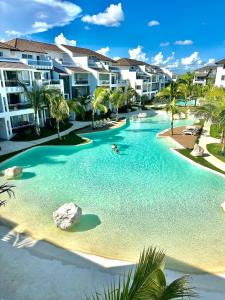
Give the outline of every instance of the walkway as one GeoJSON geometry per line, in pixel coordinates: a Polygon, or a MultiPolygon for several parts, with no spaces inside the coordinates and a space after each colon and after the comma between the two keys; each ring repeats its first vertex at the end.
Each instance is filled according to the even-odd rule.
{"type": "MultiPolygon", "coordinates": [[[[32,147],[49,141],[52,140],[56,139],[58,136],[59,135],[55,134],[44,138],[31,141],[20,142],[16,141],[1,141],[0,144],[1,148],[0,155],[3,155],[8,154],[14,152],[32,147]]],[[[72,131],[80,129],[85,127],[91,124],[91,122],[86,122],[74,121],[72,126],[68,129],[62,132],[61,131],[61,136],[62,136],[66,135],[72,131]]]]}
{"type": "Polygon", "coordinates": [[[207,148],[207,144],[214,143],[220,143],[220,140],[212,137],[210,135],[210,129],[211,123],[207,122],[206,121],[203,130],[203,132],[200,139],[199,140],[199,144],[204,150],[205,154],[207,154],[208,155],[204,157],[207,161],[216,167],[224,171],[225,171],[225,163],[220,160],[208,152],[207,148]]]}

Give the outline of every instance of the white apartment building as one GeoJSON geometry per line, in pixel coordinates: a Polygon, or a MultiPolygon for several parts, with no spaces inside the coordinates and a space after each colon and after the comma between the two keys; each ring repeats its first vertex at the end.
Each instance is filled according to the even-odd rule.
{"type": "Polygon", "coordinates": [[[223,59],[221,60],[216,62],[217,69],[216,76],[215,85],[219,87],[224,87],[225,89],[225,59],[223,59]]]}
{"type": "MultiPolygon", "coordinates": [[[[115,61],[107,57],[89,49],[65,45],[57,45],[17,38],[0,44],[0,139],[11,139],[17,129],[26,127],[32,125],[34,120],[34,112],[30,104],[27,100],[23,89],[18,82],[21,81],[31,88],[34,80],[48,88],[56,88],[63,94],[66,99],[85,97],[92,95],[97,87],[106,87],[112,90],[117,88],[121,88],[125,91],[130,85],[135,89],[140,96],[145,95],[150,99],[162,88],[170,81],[169,76],[158,67],[140,61],[128,59],[122,59],[115,61]]],[[[43,126],[46,119],[46,111],[44,107],[40,113],[40,125],[43,126]]]]}
{"type": "Polygon", "coordinates": [[[216,69],[217,71],[216,65],[209,65],[202,67],[194,71],[195,74],[193,82],[194,84],[198,84],[204,86],[209,83],[215,84],[216,74],[216,69]]]}
{"type": "Polygon", "coordinates": [[[165,85],[168,81],[168,76],[160,68],[156,66],[150,65],[144,62],[132,59],[124,58],[118,60],[114,65],[120,69],[121,79],[128,80],[131,87],[136,90],[140,97],[146,95],[150,99],[154,98],[155,94],[161,89],[165,87],[165,85]]]}

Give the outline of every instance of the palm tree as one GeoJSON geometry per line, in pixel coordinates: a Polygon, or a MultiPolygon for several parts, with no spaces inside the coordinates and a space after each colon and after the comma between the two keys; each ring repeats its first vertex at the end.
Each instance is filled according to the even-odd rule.
{"type": "Polygon", "coordinates": [[[95,116],[96,111],[98,110],[102,111],[106,113],[108,110],[105,104],[106,104],[107,101],[109,97],[109,90],[105,88],[101,87],[96,88],[96,89],[92,98],[92,128],[94,128],[94,124],[95,116]]]}
{"type": "Polygon", "coordinates": [[[62,95],[58,94],[52,100],[50,106],[50,113],[51,115],[56,121],[57,132],[59,140],[61,140],[59,125],[60,121],[62,121],[68,117],[69,115],[69,107],[66,101],[62,95]]]}
{"type": "Polygon", "coordinates": [[[119,113],[118,112],[120,107],[122,107],[127,99],[126,94],[120,89],[118,89],[114,91],[110,94],[110,101],[112,102],[114,109],[115,107],[116,113],[116,121],[118,121],[119,115],[119,113]]]}
{"type": "Polygon", "coordinates": [[[74,112],[82,117],[82,120],[85,114],[85,110],[83,106],[80,101],[76,99],[72,99],[72,100],[67,101],[67,103],[69,107],[70,111],[74,112]]]}
{"type": "MultiPolygon", "coordinates": [[[[5,183],[5,184],[0,185],[0,194],[7,193],[10,199],[13,195],[14,197],[14,193],[13,188],[16,186],[10,185],[5,183]]],[[[5,205],[6,201],[7,200],[0,200],[0,207],[5,205]]]]}
{"type": "Polygon", "coordinates": [[[23,88],[26,96],[28,100],[31,104],[34,110],[34,117],[35,131],[37,135],[40,135],[39,116],[39,112],[43,103],[43,92],[44,88],[41,86],[35,81],[32,82],[32,88],[30,89],[28,89],[27,85],[19,81],[19,83],[23,88]]]}
{"type": "Polygon", "coordinates": [[[113,283],[110,288],[104,290],[104,294],[102,295],[98,293],[91,298],[94,300],[98,300],[102,299],[107,300],[164,300],[174,299],[188,297],[197,297],[197,293],[189,286],[188,277],[184,276],[176,280],[169,284],[167,284],[164,272],[164,263],[165,255],[163,252],[151,247],[151,248],[144,250],[140,256],[139,261],[135,269],[136,270],[130,270],[126,276],[119,280],[118,284],[113,283]]]}
{"type": "Polygon", "coordinates": [[[130,103],[134,98],[136,101],[136,98],[138,95],[135,89],[134,89],[130,86],[129,86],[126,93],[127,105],[127,109],[130,105],[130,103]]]}
{"type": "Polygon", "coordinates": [[[195,96],[193,92],[194,92],[194,86],[195,86],[194,82],[194,78],[195,74],[191,72],[187,72],[187,73],[181,76],[178,82],[178,84],[180,83],[186,85],[186,94],[187,100],[192,100],[194,96],[195,96]]]}
{"type": "Polygon", "coordinates": [[[172,83],[160,91],[158,92],[157,97],[158,98],[165,100],[167,103],[166,110],[171,112],[171,133],[173,136],[174,122],[174,115],[180,111],[179,107],[176,104],[176,99],[178,99],[181,94],[179,88],[179,84],[175,82],[170,82],[172,83]]]}

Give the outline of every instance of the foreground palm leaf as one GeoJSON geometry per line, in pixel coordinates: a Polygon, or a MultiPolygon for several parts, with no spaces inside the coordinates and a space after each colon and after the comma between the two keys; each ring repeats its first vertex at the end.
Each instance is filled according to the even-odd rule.
{"type": "MultiPolygon", "coordinates": [[[[13,188],[16,186],[10,185],[5,183],[5,184],[0,185],[0,194],[4,194],[7,193],[10,199],[13,195],[14,197],[14,193],[13,188]]],[[[0,207],[4,205],[5,205],[6,201],[7,200],[0,200],[0,207]]]]}
{"type": "Polygon", "coordinates": [[[167,285],[165,276],[163,272],[164,266],[164,262],[165,254],[155,248],[152,247],[148,249],[143,251],[141,255],[138,263],[134,271],[130,270],[126,276],[119,280],[117,285],[115,281],[110,288],[106,289],[102,295],[98,293],[91,298],[94,300],[98,300],[102,299],[107,300],[165,300],[182,298],[187,297],[196,297],[197,295],[189,285],[187,276],[184,276],[172,282],[171,284],[167,285]]]}

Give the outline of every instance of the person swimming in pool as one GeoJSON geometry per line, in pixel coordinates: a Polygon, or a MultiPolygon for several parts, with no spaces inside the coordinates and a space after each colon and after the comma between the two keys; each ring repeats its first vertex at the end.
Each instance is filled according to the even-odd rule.
{"type": "Polygon", "coordinates": [[[117,149],[117,145],[116,144],[112,144],[112,150],[116,151],[115,150],[117,149]]]}

